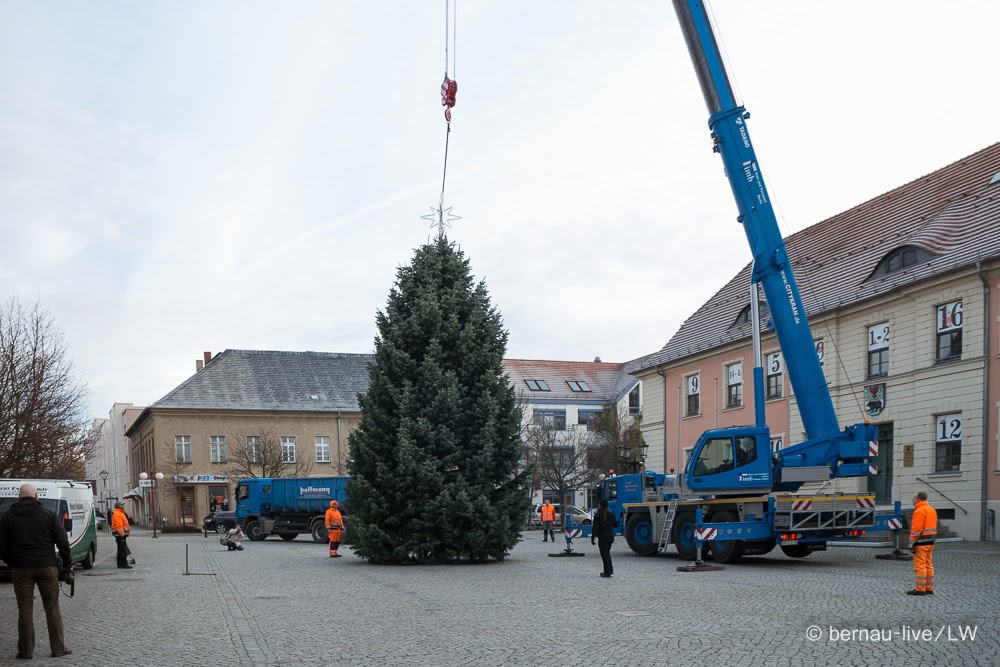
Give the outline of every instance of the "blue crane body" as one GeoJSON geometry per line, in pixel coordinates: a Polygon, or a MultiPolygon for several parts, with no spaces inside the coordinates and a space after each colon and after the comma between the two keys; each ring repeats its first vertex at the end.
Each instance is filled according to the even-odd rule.
{"type": "Polygon", "coordinates": [[[315,542],[326,542],[325,513],[332,500],[336,500],[346,512],[346,487],[351,478],[346,476],[328,477],[284,478],[248,478],[239,480],[236,492],[236,519],[250,539],[256,541],[262,540],[275,533],[285,540],[294,540],[298,534],[310,534],[315,542]]]}
{"type": "Polygon", "coordinates": [[[744,555],[767,553],[777,545],[789,556],[803,557],[832,541],[854,539],[870,530],[900,530],[900,505],[877,509],[873,494],[790,495],[807,483],[866,476],[873,471],[877,448],[877,427],[866,422],[840,428],[790,262],[752,144],[746,122],[750,115],[734,96],[703,1],[672,0],[708,107],[713,150],[721,155],[738,210],[738,215],[753,254],[750,303],[753,319],[755,425],[705,430],[694,446],[683,471],[678,474],[639,473],[614,476],[603,481],[602,496],[622,523],[624,535],[634,552],[649,555],[673,545],[683,557],[695,557],[697,529],[718,562],[736,562],[744,555]],[[808,439],[771,454],[769,429],[764,416],[764,387],[757,302],[758,285],[763,289],[808,439]]]}

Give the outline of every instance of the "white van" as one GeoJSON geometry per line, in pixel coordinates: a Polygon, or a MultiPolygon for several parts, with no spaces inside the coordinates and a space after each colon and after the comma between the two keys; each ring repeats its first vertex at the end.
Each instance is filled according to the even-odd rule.
{"type": "MultiPolygon", "coordinates": [[[[32,483],[38,492],[38,497],[42,505],[54,512],[56,516],[62,519],[67,532],[74,564],[80,564],[83,569],[91,569],[95,563],[97,538],[93,490],[88,482],[63,480],[1,479],[0,484],[0,516],[3,516],[11,505],[18,501],[20,486],[25,483],[32,483]]],[[[0,559],[0,572],[9,572],[9,566],[0,559]]]]}

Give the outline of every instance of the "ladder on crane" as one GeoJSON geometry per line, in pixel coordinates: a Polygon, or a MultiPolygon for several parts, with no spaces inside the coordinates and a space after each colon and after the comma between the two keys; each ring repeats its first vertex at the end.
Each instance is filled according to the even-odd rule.
{"type": "Polygon", "coordinates": [[[665,519],[659,542],[658,552],[665,551],[670,543],[670,533],[675,516],[678,501],[677,497],[670,500],[667,509],[665,519]]]}

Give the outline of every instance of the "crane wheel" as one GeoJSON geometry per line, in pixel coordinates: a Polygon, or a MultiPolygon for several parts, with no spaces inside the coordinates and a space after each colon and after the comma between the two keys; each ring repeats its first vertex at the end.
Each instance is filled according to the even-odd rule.
{"type": "Polygon", "coordinates": [[[792,545],[781,545],[780,548],[785,555],[791,558],[804,558],[808,556],[812,553],[813,549],[812,545],[808,544],[794,544],[792,545]]]}
{"type": "Polygon", "coordinates": [[[657,542],[653,534],[653,529],[651,520],[648,514],[636,514],[629,517],[626,523],[625,532],[626,541],[633,552],[639,555],[646,556],[656,554],[658,547],[657,542]]]}
{"type": "MultiPolygon", "coordinates": [[[[726,540],[714,540],[709,543],[709,548],[716,561],[720,563],[736,563],[742,558],[744,549],[742,540],[734,539],[726,540]]],[[[714,523],[734,523],[739,521],[737,513],[730,511],[721,511],[712,515],[708,521],[714,523]]]]}
{"type": "Polygon", "coordinates": [[[695,513],[687,511],[679,513],[675,519],[673,529],[673,542],[680,557],[686,560],[694,560],[697,555],[697,546],[694,537],[694,531],[695,513]]]}

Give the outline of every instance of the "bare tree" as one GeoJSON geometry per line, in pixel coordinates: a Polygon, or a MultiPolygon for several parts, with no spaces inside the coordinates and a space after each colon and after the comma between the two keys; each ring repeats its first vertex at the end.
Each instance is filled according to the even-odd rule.
{"type": "Polygon", "coordinates": [[[295,452],[294,458],[284,450],[280,438],[274,430],[265,424],[261,424],[238,429],[228,438],[227,455],[228,466],[227,473],[230,477],[238,479],[245,478],[307,477],[312,473],[313,462],[302,457],[300,452],[295,452]]]}
{"type": "Polygon", "coordinates": [[[599,473],[590,464],[586,439],[578,429],[558,430],[547,424],[531,424],[526,431],[524,443],[524,458],[533,474],[533,478],[541,488],[555,490],[562,504],[568,493],[588,488],[594,484],[599,473]]]}
{"type": "Polygon", "coordinates": [[[608,471],[619,467],[626,461],[640,461],[642,434],[640,426],[640,417],[631,414],[625,405],[606,405],[601,414],[594,417],[590,424],[590,461],[596,471],[608,471]],[[625,452],[625,457],[621,456],[621,451],[625,452]]]}
{"type": "Polygon", "coordinates": [[[77,377],[61,332],[48,312],[37,302],[31,307],[25,306],[13,295],[0,312],[0,478],[62,478],[82,476],[82,464],[87,447],[92,443],[89,420],[85,418],[86,388],[77,377]]]}

